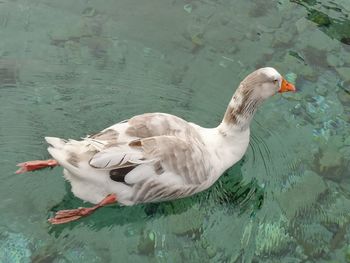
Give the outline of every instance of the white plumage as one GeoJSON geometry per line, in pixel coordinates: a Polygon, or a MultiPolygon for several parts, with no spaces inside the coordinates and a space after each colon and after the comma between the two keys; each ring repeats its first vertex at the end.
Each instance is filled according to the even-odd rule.
{"type": "MultiPolygon", "coordinates": [[[[218,179],[223,172],[242,158],[248,146],[250,133],[249,124],[258,106],[267,98],[278,92],[295,90],[294,86],[285,81],[274,68],[262,68],[248,75],[241,83],[231,100],[229,104],[221,124],[215,128],[204,128],[175,116],[163,113],[150,113],[139,115],[110,127],[97,134],[87,137],[80,141],[46,137],[46,141],[50,144],[48,150],[51,155],[64,169],[64,176],[71,184],[74,195],[86,201],[93,203],[98,203],[110,194],[115,194],[119,203],[125,205],[131,205],[139,203],[160,201],[185,197],[207,189],[218,179]]],[[[68,210],[63,212],[65,218],[68,214],[68,210]]],[[[64,217],[58,213],[57,219],[64,217]]],[[[74,215],[78,214],[75,210],[74,215]]]]}

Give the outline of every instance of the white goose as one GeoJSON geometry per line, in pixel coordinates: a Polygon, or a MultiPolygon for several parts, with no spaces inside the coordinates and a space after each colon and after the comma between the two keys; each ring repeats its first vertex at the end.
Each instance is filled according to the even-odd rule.
{"type": "Polygon", "coordinates": [[[295,87],[284,79],[274,68],[267,67],[256,70],[245,78],[240,84],[229,104],[221,124],[215,128],[204,128],[172,115],[161,113],[146,113],[116,124],[94,135],[87,137],[80,141],[48,137],[44,138],[50,145],[48,151],[54,159],[42,161],[31,161],[19,164],[20,168],[18,173],[59,165],[64,168],[64,176],[71,184],[74,195],[83,200],[96,204],[92,207],[58,211],[54,217],[49,219],[50,223],[57,224],[69,222],[90,214],[98,208],[111,203],[118,202],[123,205],[132,205],[140,203],[155,202],[186,197],[207,189],[229,168],[242,158],[249,144],[250,128],[250,123],[257,108],[264,100],[278,92],[295,91],[295,87]]]}

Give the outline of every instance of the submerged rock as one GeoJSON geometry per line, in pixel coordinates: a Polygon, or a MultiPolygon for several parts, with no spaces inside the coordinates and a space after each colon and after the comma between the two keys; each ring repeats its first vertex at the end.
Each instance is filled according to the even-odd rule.
{"type": "Polygon", "coordinates": [[[302,224],[298,227],[299,229],[297,236],[304,249],[304,253],[310,256],[315,257],[319,257],[329,252],[328,244],[330,243],[333,236],[334,235],[321,225],[316,223],[311,223],[313,224],[308,224],[304,225],[302,224]]]}
{"type": "Polygon", "coordinates": [[[343,228],[346,224],[350,223],[350,200],[346,198],[343,196],[339,196],[336,200],[329,205],[327,206],[322,206],[322,210],[325,212],[321,214],[320,219],[321,222],[326,225],[335,225],[339,228],[343,228]]]}
{"type": "MultiPolygon", "coordinates": [[[[344,160],[345,160],[343,155],[340,150],[343,144],[342,137],[334,134],[331,134],[334,136],[330,136],[328,141],[324,142],[325,141],[320,141],[320,146],[318,154],[315,157],[313,164],[313,170],[317,171],[322,177],[335,181],[339,181],[343,179],[344,175],[346,172],[347,166],[344,160]]],[[[323,127],[327,130],[331,130],[330,127],[323,127]]]]}
{"type": "Polygon", "coordinates": [[[23,234],[19,233],[10,232],[6,230],[0,232],[0,262],[13,263],[27,263],[31,262],[31,258],[30,241],[23,234]]]}
{"type": "Polygon", "coordinates": [[[350,246],[349,244],[345,252],[345,259],[347,263],[350,263],[350,246]]]}
{"type": "Polygon", "coordinates": [[[217,250],[213,247],[212,246],[208,246],[206,249],[206,252],[209,258],[211,258],[215,257],[216,253],[217,255],[217,250]]]}
{"type": "Polygon", "coordinates": [[[293,238],[289,235],[285,226],[287,220],[282,216],[279,221],[275,222],[264,223],[259,225],[256,240],[256,250],[255,252],[257,256],[275,254],[280,254],[289,250],[290,246],[293,242],[293,238]]]}
{"type": "Polygon", "coordinates": [[[348,163],[350,160],[350,146],[344,146],[346,147],[342,147],[339,151],[342,156],[343,156],[344,160],[346,160],[348,163]]]}
{"type": "Polygon", "coordinates": [[[340,58],[338,54],[337,55],[332,53],[328,53],[327,56],[327,62],[330,66],[335,67],[339,67],[340,65],[340,67],[344,65],[344,63],[341,58],[340,58]]]}
{"type": "Polygon", "coordinates": [[[336,169],[340,166],[341,166],[343,158],[342,154],[336,149],[330,150],[329,148],[328,150],[323,152],[321,157],[319,160],[320,170],[321,172],[325,172],[331,170],[336,169]]]}
{"type": "Polygon", "coordinates": [[[171,215],[167,217],[168,225],[172,232],[173,233],[177,235],[183,235],[196,236],[200,233],[201,229],[204,219],[204,214],[199,211],[201,210],[194,209],[192,208],[180,214],[171,215]]]}
{"type": "MultiPolygon", "coordinates": [[[[101,258],[97,256],[94,250],[88,247],[84,246],[77,246],[66,250],[66,251],[63,256],[63,258],[62,258],[64,263],[72,262],[76,263],[93,262],[101,262],[101,258]]],[[[62,261],[57,261],[60,262],[62,261]]]]}
{"type": "Polygon", "coordinates": [[[137,247],[137,251],[139,254],[146,255],[154,255],[155,253],[157,238],[157,236],[155,232],[150,230],[146,231],[147,230],[143,230],[137,247]]]}
{"type": "Polygon", "coordinates": [[[276,195],[277,196],[277,200],[281,208],[289,220],[293,219],[306,210],[311,207],[315,205],[319,196],[326,191],[327,188],[325,183],[319,175],[313,171],[309,170],[306,170],[303,175],[297,178],[286,187],[283,191],[276,195]]]}
{"type": "Polygon", "coordinates": [[[324,85],[318,85],[316,89],[316,91],[319,95],[324,96],[326,96],[328,92],[328,90],[326,86],[324,85]]]}
{"type": "Polygon", "coordinates": [[[102,262],[102,259],[97,254],[93,247],[84,245],[80,242],[74,244],[64,245],[63,247],[58,243],[50,243],[41,245],[40,249],[36,249],[35,253],[31,257],[31,262],[40,263],[68,263],[75,262],[73,263],[94,262],[102,262]]]}
{"type": "Polygon", "coordinates": [[[191,13],[193,8],[191,4],[186,4],[185,6],[184,4],[184,9],[187,13],[191,13]]]}
{"type": "Polygon", "coordinates": [[[350,67],[340,67],[336,68],[336,70],[345,82],[350,82],[350,67]]]}

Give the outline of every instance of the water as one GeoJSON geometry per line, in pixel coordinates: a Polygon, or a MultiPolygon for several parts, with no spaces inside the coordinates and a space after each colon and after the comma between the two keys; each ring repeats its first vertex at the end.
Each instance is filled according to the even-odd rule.
{"type": "Polygon", "coordinates": [[[349,139],[350,85],[350,6],[348,0],[328,1],[284,0],[278,1],[190,1],[108,1],[85,1],[5,0],[0,2],[0,160],[2,168],[0,190],[0,262],[260,262],[350,262],[350,182],[349,173],[350,143],[349,139]],[[61,168],[14,176],[15,164],[27,160],[48,158],[43,137],[48,135],[66,138],[79,138],[139,113],[156,111],[172,113],[207,127],[217,125],[221,119],[232,93],[244,76],[259,66],[275,66],[281,73],[296,77],[298,94],[278,95],[268,101],[259,111],[252,126],[251,144],[245,157],[209,190],[194,197],[165,203],[126,207],[110,206],[83,220],[60,226],[51,226],[46,221],[55,210],[85,205],[71,194],[69,185],[63,180],[61,168]]]}

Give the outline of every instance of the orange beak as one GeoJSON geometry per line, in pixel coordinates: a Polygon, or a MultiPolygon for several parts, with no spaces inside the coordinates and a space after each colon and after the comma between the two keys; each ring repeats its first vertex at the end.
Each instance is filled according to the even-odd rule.
{"type": "Polygon", "coordinates": [[[296,90],[296,89],[294,85],[290,83],[286,80],[283,77],[281,86],[278,92],[280,93],[285,92],[293,91],[294,93],[296,90]]]}

